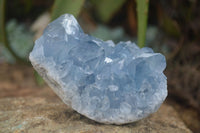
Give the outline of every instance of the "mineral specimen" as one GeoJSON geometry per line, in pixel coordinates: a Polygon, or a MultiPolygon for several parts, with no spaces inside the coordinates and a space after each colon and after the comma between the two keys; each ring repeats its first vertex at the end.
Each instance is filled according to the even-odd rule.
{"type": "Polygon", "coordinates": [[[136,44],[129,41],[127,42],[120,42],[116,45],[111,41],[106,41],[106,42],[86,34],[85,35],[75,18],[69,14],[65,14],[60,17],[48,25],[43,34],[38,40],[36,40],[34,48],[29,57],[34,67],[45,80],[48,84],[63,101],[66,104],[81,114],[91,119],[102,123],[111,124],[121,124],[133,122],[143,118],[158,110],[158,109],[167,96],[167,81],[163,71],[165,69],[166,65],[165,57],[159,53],[154,53],[152,49],[146,47],[140,49],[136,44]]]}

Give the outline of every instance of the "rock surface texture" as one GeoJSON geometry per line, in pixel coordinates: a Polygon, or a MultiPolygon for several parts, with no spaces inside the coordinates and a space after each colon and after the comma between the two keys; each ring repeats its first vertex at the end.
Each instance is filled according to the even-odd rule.
{"type": "Polygon", "coordinates": [[[143,118],[158,110],[158,109],[167,96],[167,81],[163,71],[166,66],[165,58],[162,54],[154,53],[152,49],[146,47],[141,49],[133,43],[129,42],[120,42],[116,45],[111,41],[106,41],[106,42],[88,35],[83,32],[75,18],[69,14],[65,14],[60,17],[48,25],[43,34],[35,43],[34,49],[30,54],[30,59],[34,67],[63,101],[66,104],[78,112],[96,121],[109,124],[121,124],[133,122],[143,118]]]}
{"type": "Polygon", "coordinates": [[[52,99],[47,99],[39,97],[29,97],[25,98],[8,98],[0,99],[0,133],[61,133],[192,133],[184,124],[179,118],[177,113],[172,107],[165,104],[162,105],[158,112],[150,116],[135,123],[128,124],[119,126],[115,125],[110,125],[100,124],[93,121],[85,117],[74,111],[63,103],[57,98],[52,99]]]}

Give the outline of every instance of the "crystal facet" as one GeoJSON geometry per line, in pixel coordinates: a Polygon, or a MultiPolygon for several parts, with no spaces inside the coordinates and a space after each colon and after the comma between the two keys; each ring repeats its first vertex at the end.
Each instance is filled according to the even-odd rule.
{"type": "Polygon", "coordinates": [[[84,33],[75,18],[69,14],[65,14],[60,17],[48,25],[43,34],[35,43],[34,48],[29,57],[34,67],[45,80],[48,84],[63,101],[66,104],[78,112],[96,121],[109,124],[121,124],[133,122],[143,118],[158,110],[158,109],[167,96],[167,83],[166,76],[162,73],[166,66],[165,57],[159,53],[154,53],[152,49],[146,47],[140,49],[136,44],[129,41],[127,42],[120,42],[116,45],[111,41],[104,41],[88,35],[84,33]]]}

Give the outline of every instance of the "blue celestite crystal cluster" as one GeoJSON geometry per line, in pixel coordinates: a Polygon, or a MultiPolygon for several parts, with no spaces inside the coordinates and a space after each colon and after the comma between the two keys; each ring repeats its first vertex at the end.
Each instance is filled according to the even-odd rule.
{"type": "Polygon", "coordinates": [[[167,83],[166,76],[162,73],[166,66],[166,61],[164,56],[159,53],[154,53],[152,49],[146,47],[140,49],[136,44],[129,41],[127,42],[120,42],[116,45],[111,41],[106,41],[106,42],[86,34],[85,35],[75,18],[69,14],[65,14],[60,17],[48,25],[43,34],[35,43],[34,49],[30,54],[30,59],[34,67],[45,80],[48,84],[63,101],[66,104],[81,114],[96,121],[109,124],[121,124],[133,122],[143,118],[158,110],[158,109],[167,96],[167,83]]]}

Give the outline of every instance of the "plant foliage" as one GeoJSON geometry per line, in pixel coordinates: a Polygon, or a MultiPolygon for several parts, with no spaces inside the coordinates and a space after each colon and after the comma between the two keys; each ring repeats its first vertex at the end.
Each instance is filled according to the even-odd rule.
{"type": "Polygon", "coordinates": [[[78,16],[81,10],[81,9],[83,6],[85,0],[55,0],[53,7],[52,14],[52,20],[56,19],[57,18],[61,15],[67,13],[73,14],[76,18],[78,16]]]}

